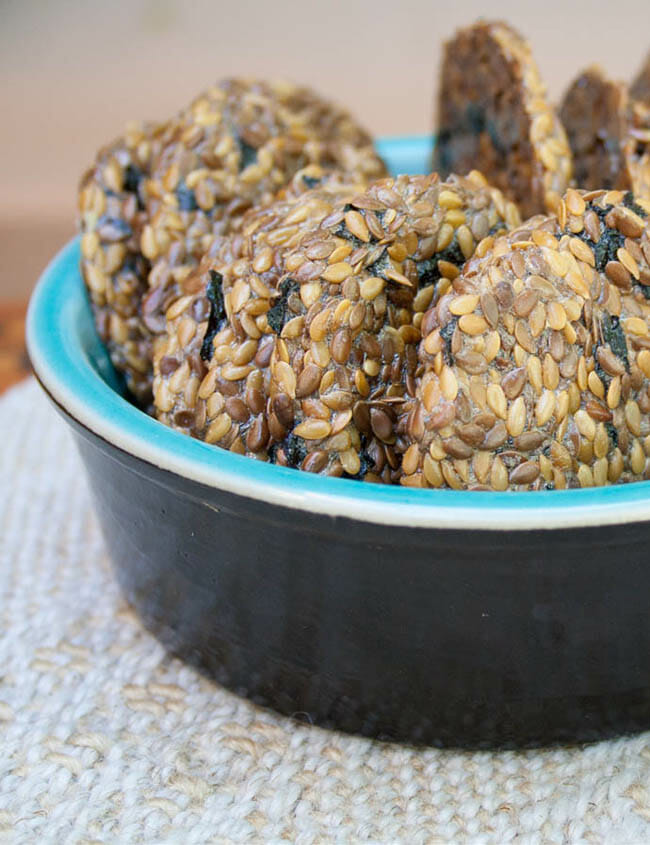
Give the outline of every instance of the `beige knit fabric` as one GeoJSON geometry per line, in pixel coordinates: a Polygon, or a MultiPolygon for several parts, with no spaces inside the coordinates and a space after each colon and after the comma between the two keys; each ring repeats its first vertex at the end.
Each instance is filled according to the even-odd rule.
{"type": "Polygon", "coordinates": [[[0,399],[0,825],[0,842],[23,843],[240,843],[481,843],[608,843],[650,843],[650,734],[574,749],[516,753],[464,753],[390,746],[300,725],[260,709],[210,683],[166,653],[142,627],[118,594],[89,502],[85,480],[69,434],[31,380],[0,399]]]}

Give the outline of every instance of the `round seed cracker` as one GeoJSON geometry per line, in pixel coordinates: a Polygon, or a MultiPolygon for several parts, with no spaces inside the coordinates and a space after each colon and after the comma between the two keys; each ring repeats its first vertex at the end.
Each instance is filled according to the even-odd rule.
{"type": "Polygon", "coordinates": [[[409,486],[504,490],[558,489],[628,482],[650,477],[647,455],[650,449],[650,203],[624,192],[568,192],[558,207],[558,217],[538,218],[495,240],[491,250],[469,261],[451,289],[423,316],[416,398],[401,406],[398,426],[405,436],[401,483],[409,486]],[[463,330],[467,317],[484,318],[483,333],[463,330]],[[626,275],[611,273],[612,265],[627,265],[626,275]]]}
{"type": "Polygon", "coordinates": [[[205,258],[199,271],[183,284],[185,295],[168,310],[167,338],[156,348],[154,394],[159,420],[224,448],[315,472],[391,482],[399,466],[398,406],[414,393],[422,313],[449,287],[472,252],[489,247],[495,237],[488,234],[518,223],[517,211],[476,172],[466,179],[453,176],[443,183],[434,175],[381,180],[362,193],[359,187],[327,184],[298,196],[288,196],[264,209],[251,210],[243,219],[241,231],[224,240],[216,255],[205,258]]]}
{"type": "Polygon", "coordinates": [[[80,194],[81,226],[85,241],[82,271],[95,307],[98,326],[116,367],[124,372],[130,392],[145,406],[151,399],[152,344],[165,325],[164,312],[179,294],[179,285],[209,249],[215,237],[236,228],[243,213],[251,206],[268,204],[297,171],[313,164],[340,169],[363,184],[386,173],[384,165],[374,150],[370,136],[345,111],[306,88],[279,81],[262,82],[248,79],[222,81],[202,94],[168,123],[136,127],[103,152],[83,181],[80,194]]]}

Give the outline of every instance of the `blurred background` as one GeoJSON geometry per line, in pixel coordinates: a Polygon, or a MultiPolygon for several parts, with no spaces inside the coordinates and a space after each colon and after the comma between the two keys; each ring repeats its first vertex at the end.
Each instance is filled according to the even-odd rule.
{"type": "Polygon", "coordinates": [[[429,0],[328,0],[325,4],[293,0],[258,2],[251,0],[110,0],[0,0],[0,301],[24,301],[46,261],[74,231],[77,181],[98,147],[118,135],[129,118],[165,118],[186,104],[200,89],[219,77],[241,74],[281,76],[306,83],[349,107],[377,135],[429,132],[441,44],[457,28],[483,15],[506,18],[529,38],[552,97],[556,100],[578,69],[598,60],[615,78],[630,79],[650,46],[650,3],[646,0],[570,0],[547,0],[536,4],[503,0],[488,6],[479,0],[440,4],[429,0]]]}

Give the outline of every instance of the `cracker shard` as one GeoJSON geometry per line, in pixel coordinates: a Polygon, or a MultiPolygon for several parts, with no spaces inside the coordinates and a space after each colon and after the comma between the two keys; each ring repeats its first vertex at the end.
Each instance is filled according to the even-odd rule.
{"type": "Polygon", "coordinates": [[[643,103],[624,83],[609,79],[598,66],[583,70],[568,88],[560,108],[560,117],[566,129],[573,156],[575,181],[578,187],[588,190],[613,189],[631,192],[641,196],[650,196],[650,103],[643,103]]]}
{"type": "Polygon", "coordinates": [[[571,154],[564,130],[549,102],[529,45],[520,34],[504,23],[482,21],[459,32],[445,46],[438,99],[437,141],[432,167],[444,177],[451,172],[463,173],[475,168],[481,171],[489,182],[518,204],[524,218],[552,208],[571,180],[571,154]]]}
{"type": "Polygon", "coordinates": [[[288,301],[289,296],[293,293],[299,294],[299,284],[289,276],[280,284],[280,295],[274,304],[267,313],[267,320],[268,324],[277,335],[281,334],[283,328],[286,323],[291,317],[291,312],[289,308],[288,301]]]}

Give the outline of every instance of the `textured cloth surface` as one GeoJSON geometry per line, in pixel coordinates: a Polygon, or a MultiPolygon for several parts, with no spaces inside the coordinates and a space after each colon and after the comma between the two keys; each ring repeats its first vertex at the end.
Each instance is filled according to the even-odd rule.
{"type": "Polygon", "coordinates": [[[276,716],[230,694],[168,655],[140,625],[117,591],[90,503],[83,472],[69,433],[31,380],[0,398],[0,820],[0,842],[105,843],[313,842],[442,843],[650,843],[650,734],[580,748],[518,753],[471,753],[403,748],[324,731],[276,716]]]}

